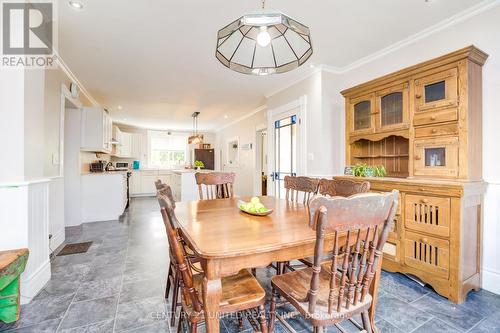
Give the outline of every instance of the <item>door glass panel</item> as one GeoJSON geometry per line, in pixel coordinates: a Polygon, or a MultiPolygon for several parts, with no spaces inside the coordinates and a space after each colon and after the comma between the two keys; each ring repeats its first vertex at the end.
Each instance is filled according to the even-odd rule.
{"type": "Polygon", "coordinates": [[[445,81],[442,81],[431,84],[425,86],[425,102],[428,103],[435,101],[441,100],[445,99],[446,95],[445,93],[446,87],[445,81]]]}
{"type": "Polygon", "coordinates": [[[364,101],[354,105],[354,130],[367,129],[371,127],[371,102],[369,101],[364,101]]]}
{"type": "Polygon", "coordinates": [[[297,141],[297,119],[295,115],[276,121],[275,124],[275,172],[274,176],[275,184],[275,195],[281,198],[285,197],[284,178],[286,175],[291,176],[296,175],[297,155],[296,147],[297,141]]]}
{"type": "Polygon", "coordinates": [[[384,126],[395,124],[403,123],[403,96],[402,92],[395,92],[390,94],[386,95],[381,98],[381,125],[384,126]]]}
{"type": "Polygon", "coordinates": [[[425,148],[425,166],[433,167],[442,166],[446,166],[446,150],[443,146],[438,148],[425,148]]]}

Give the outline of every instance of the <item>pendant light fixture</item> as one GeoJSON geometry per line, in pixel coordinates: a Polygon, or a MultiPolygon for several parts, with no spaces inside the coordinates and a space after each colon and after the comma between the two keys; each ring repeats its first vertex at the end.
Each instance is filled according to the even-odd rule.
{"type": "Polygon", "coordinates": [[[199,144],[203,143],[203,135],[199,134],[198,131],[198,117],[200,113],[201,112],[195,112],[192,114],[193,122],[193,131],[191,136],[189,136],[188,140],[188,144],[199,144]]]}
{"type": "Polygon", "coordinates": [[[309,59],[313,52],[309,28],[280,12],[265,9],[265,0],[262,0],[262,7],[260,11],[242,16],[218,31],[216,54],[217,59],[225,66],[240,73],[258,75],[264,75],[287,72],[299,67],[309,59]]]}

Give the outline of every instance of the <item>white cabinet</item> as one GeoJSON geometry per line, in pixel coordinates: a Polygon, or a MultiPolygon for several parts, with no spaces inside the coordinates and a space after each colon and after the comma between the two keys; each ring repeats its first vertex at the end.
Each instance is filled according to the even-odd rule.
{"type": "Polygon", "coordinates": [[[129,180],[130,191],[130,195],[133,196],[142,194],[141,193],[141,171],[136,171],[134,170],[129,180]]]}
{"type": "Polygon", "coordinates": [[[82,218],[83,223],[100,221],[117,220],[120,216],[124,212],[127,200],[126,187],[127,178],[126,173],[116,172],[111,173],[97,173],[82,175],[81,180],[81,196],[82,218]]]}
{"type": "Polygon", "coordinates": [[[82,108],[81,127],[81,150],[96,152],[111,153],[112,149],[112,121],[108,113],[105,109],[92,107],[82,108]]]}
{"type": "Polygon", "coordinates": [[[137,159],[141,159],[142,157],[142,153],[143,149],[142,147],[143,139],[143,135],[138,133],[132,133],[131,136],[131,157],[137,159]]]}
{"type": "Polygon", "coordinates": [[[132,158],[132,144],[132,138],[133,134],[121,131],[117,126],[113,126],[113,138],[117,141],[114,145],[113,155],[117,157],[126,158],[132,158]]]}

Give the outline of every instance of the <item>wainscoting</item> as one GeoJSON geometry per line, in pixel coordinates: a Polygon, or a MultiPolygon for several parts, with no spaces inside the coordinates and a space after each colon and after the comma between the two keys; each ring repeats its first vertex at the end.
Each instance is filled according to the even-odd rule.
{"type": "Polygon", "coordinates": [[[52,177],[49,186],[49,235],[53,236],[49,240],[50,252],[54,251],[65,241],[65,213],[64,178],[62,177],[52,177]]]}

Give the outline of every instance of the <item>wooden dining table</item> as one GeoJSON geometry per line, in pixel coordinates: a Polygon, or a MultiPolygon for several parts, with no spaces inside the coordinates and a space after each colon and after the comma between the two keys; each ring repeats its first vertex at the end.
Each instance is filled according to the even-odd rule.
{"type": "MultiPolygon", "coordinates": [[[[240,269],[266,267],[273,262],[289,261],[314,255],[314,248],[316,237],[315,232],[308,226],[309,214],[306,204],[291,202],[271,196],[260,197],[262,203],[268,208],[273,209],[273,213],[267,216],[255,216],[242,212],[238,208],[238,200],[247,200],[251,198],[234,198],[176,203],[175,211],[179,224],[180,233],[189,246],[200,258],[204,273],[202,298],[203,300],[207,333],[219,332],[219,303],[222,289],[221,278],[239,273],[240,269]]],[[[375,309],[382,261],[380,260],[371,288],[373,302],[370,312],[370,319],[374,328],[375,309]]],[[[333,235],[327,235],[325,242],[324,253],[333,250],[333,235]]]]}

